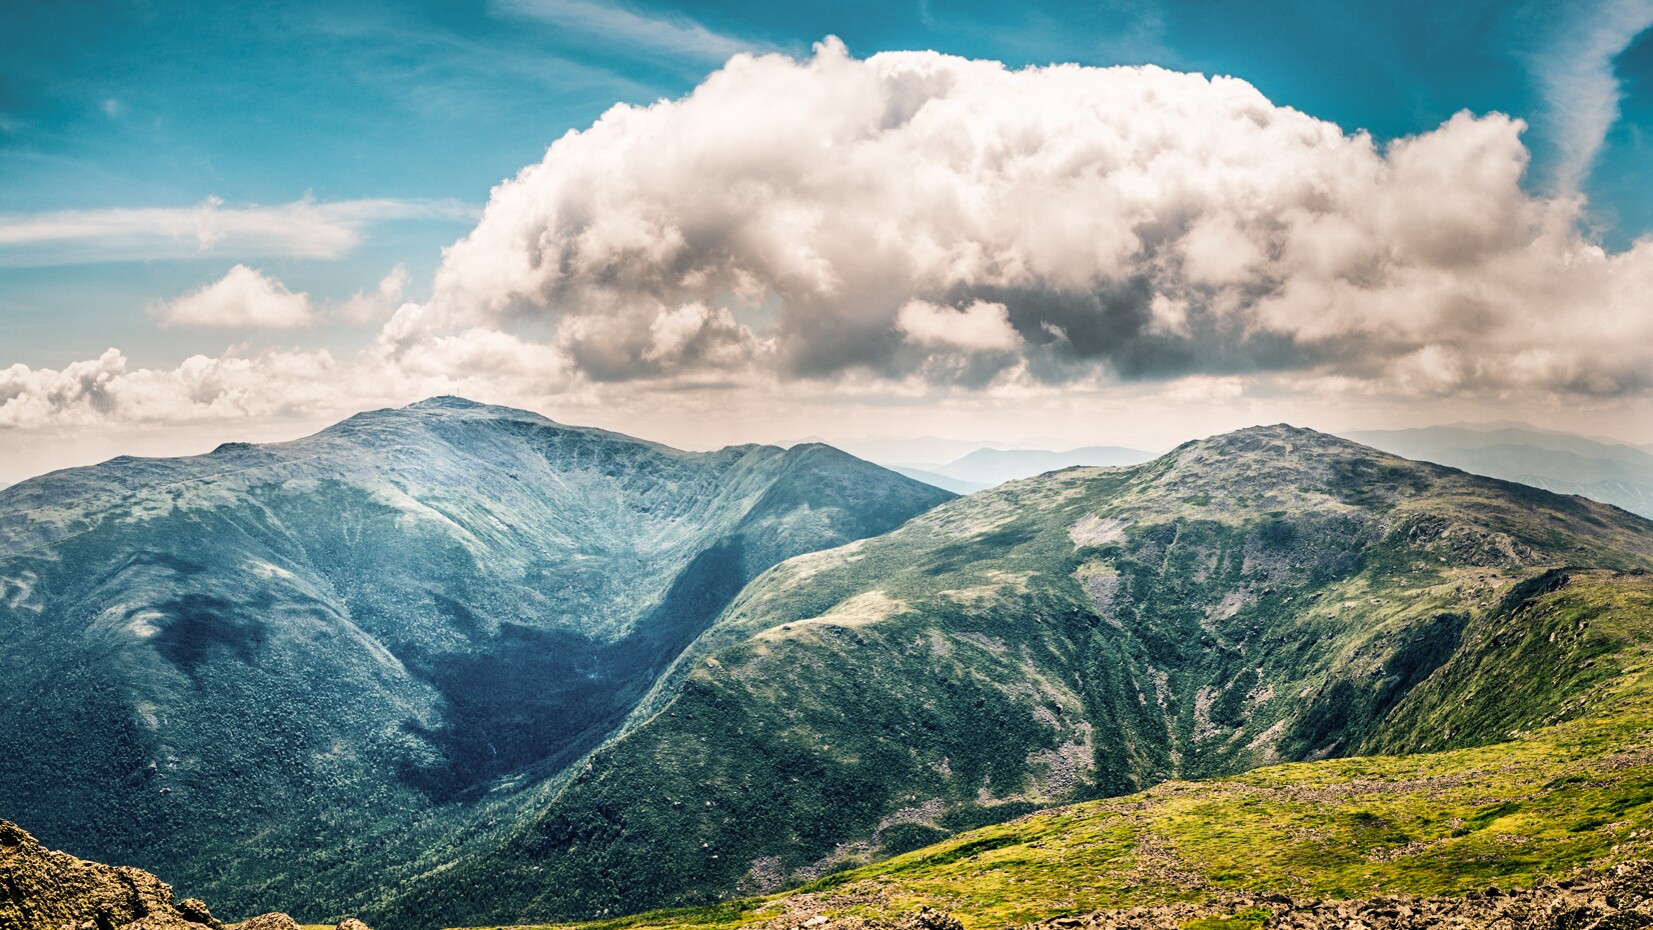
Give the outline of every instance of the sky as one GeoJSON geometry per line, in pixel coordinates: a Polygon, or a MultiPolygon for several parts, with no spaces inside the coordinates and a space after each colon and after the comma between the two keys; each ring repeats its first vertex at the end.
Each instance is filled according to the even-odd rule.
{"type": "Polygon", "coordinates": [[[117,454],[194,454],[224,441],[290,438],[357,411],[450,392],[695,448],[816,436],[850,446],[919,435],[1007,444],[1164,446],[1261,421],[1350,430],[1500,419],[1653,444],[1653,1],[1482,3],[1106,0],[1089,2],[617,3],[600,0],[374,3],[102,2],[0,5],[0,483],[117,454]]]}

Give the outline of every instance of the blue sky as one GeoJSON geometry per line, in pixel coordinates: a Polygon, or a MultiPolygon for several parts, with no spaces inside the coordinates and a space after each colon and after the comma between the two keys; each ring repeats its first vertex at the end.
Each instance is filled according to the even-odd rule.
{"type": "MultiPolygon", "coordinates": [[[[1145,63],[1243,77],[1277,102],[1386,139],[1431,128],[1458,110],[1502,111],[1528,119],[1540,150],[1547,126],[1532,72],[1568,19],[1583,16],[1590,4],[1235,2],[954,3],[924,0],[910,3],[817,3],[717,2],[693,4],[504,3],[308,4],[121,2],[7,5],[0,41],[0,113],[4,113],[4,209],[15,211],[188,203],[212,194],[233,201],[276,202],[309,192],[320,198],[381,196],[482,199],[490,185],[531,161],[563,130],[584,127],[615,101],[643,102],[688,91],[731,50],[746,48],[802,54],[826,34],[839,35],[858,56],[889,49],[927,48],[1018,65],[1070,61],[1091,64],[1145,63]],[[627,37],[628,19],[660,27],[627,37]]],[[[1653,42],[1644,37],[1617,61],[1625,85],[1624,118],[1603,155],[1592,191],[1611,191],[1631,235],[1653,218],[1653,194],[1632,197],[1622,179],[1641,159],[1639,130],[1652,107],[1653,42]]]]}
{"type": "MultiPolygon", "coordinates": [[[[857,58],[892,49],[927,49],[1010,64],[1143,64],[1244,78],[1274,102],[1386,141],[1435,129],[1459,110],[1506,113],[1525,121],[1533,164],[1522,184],[1537,197],[1576,187],[1590,202],[1581,222],[1586,236],[1617,252],[1652,229],[1653,33],[1635,34],[1653,14],[1646,2],[1241,2],[1237,0],[1153,0],[788,3],[724,0],[683,5],[602,0],[495,0],[485,3],[260,3],[91,0],[74,4],[7,3],[0,11],[0,363],[56,369],[118,345],[135,364],[166,366],[194,352],[217,356],[240,337],[232,331],[156,326],[155,307],[221,278],[244,262],[319,305],[337,306],[404,266],[407,300],[426,299],[444,247],[471,229],[493,186],[542,157],[548,144],[570,130],[583,130],[615,103],[642,104],[689,93],[734,51],[776,51],[802,59],[825,35],[839,36],[857,58]],[[253,232],[171,244],[121,225],[107,211],[319,207],[367,202],[327,221],[345,237],[330,244],[255,241],[253,232]],[[64,239],[32,232],[43,225],[94,220],[120,229],[64,239]],[[1596,72],[1584,66],[1605,42],[1611,52],[1596,72]],[[1591,118],[1606,94],[1618,109],[1591,118]]],[[[372,343],[377,325],[323,313],[274,342],[347,353],[372,343]]]]}

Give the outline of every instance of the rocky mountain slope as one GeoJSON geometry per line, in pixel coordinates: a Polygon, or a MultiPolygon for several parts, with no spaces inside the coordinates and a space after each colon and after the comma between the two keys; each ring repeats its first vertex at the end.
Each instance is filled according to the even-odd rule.
{"type": "Polygon", "coordinates": [[[575,777],[538,811],[518,816],[505,845],[430,860],[426,874],[408,877],[373,913],[395,922],[448,924],[580,917],[768,891],[937,842],[956,832],[1062,802],[1129,794],[1170,779],[1213,778],[1283,761],[1482,746],[1569,716],[1602,669],[1557,658],[1574,633],[1532,629],[1525,605],[1563,580],[1560,566],[1627,571],[1653,566],[1653,523],[1606,506],[1399,458],[1311,431],[1266,426],[1186,445],[1142,467],[1070,469],[946,503],[886,535],[787,561],[750,584],[631,714],[620,737],[591,755],[575,777]]]}
{"type": "Polygon", "coordinates": [[[406,408],[361,414],[307,439],[270,446],[225,445],[209,455],[179,459],[121,459],[41,477],[0,491],[0,638],[0,810],[57,846],[158,871],[233,913],[247,913],[275,887],[322,915],[349,911],[351,895],[375,894],[388,871],[433,847],[432,837],[485,836],[493,807],[553,786],[566,767],[609,734],[748,580],[782,559],[887,531],[951,496],[823,446],[737,447],[699,455],[600,431],[561,426],[532,414],[442,397],[406,408]]]}
{"type": "Polygon", "coordinates": [[[171,888],[150,874],[131,868],[119,868],[83,861],[65,853],[47,850],[25,831],[10,822],[0,821],[0,926],[12,930],[59,930],[82,927],[126,930],[224,930],[203,902],[193,899],[176,901],[171,888]]]}
{"type": "Polygon", "coordinates": [[[1266,927],[1475,928],[1573,930],[1649,926],[1648,861],[1653,849],[1653,574],[1556,569],[1510,591],[1477,622],[1478,638],[1427,681],[1461,689],[1453,704],[1492,710],[1529,704],[1540,724],[1489,744],[1435,752],[1357,757],[1278,765],[1201,781],[1169,781],[1135,794],[1033,813],[890,859],[827,876],[794,892],[602,921],[586,930],[856,930],[907,925],[928,914],[923,930],[1087,927],[1256,930],[1266,927]],[[1564,683],[1552,692],[1532,686],[1559,673],[1564,683]]]}

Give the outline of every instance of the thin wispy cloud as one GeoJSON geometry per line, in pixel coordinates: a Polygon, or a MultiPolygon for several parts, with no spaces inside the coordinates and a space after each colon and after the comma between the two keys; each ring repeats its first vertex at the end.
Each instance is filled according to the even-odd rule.
{"type": "Polygon", "coordinates": [[[660,90],[597,64],[579,62],[548,49],[543,42],[507,42],[464,36],[446,28],[360,10],[329,10],[326,15],[295,16],[290,26],[297,34],[318,38],[332,45],[337,64],[356,83],[386,92],[394,103],[418,112],[422,118],[451,118],[456,114],[475,115],[502,82],[516,89],[533,89],[533,93],[582,94],[608,100],[658,96],[660,90]]]}
{"type": "Polygon", "coordinates": [[[402,299],[411,278],[404,264],[396,264],[372,291],[359,291],[339,308],[340,315],[349,321],[358,323],[381,322],[389,317],[402,299]]]}
{"type": "Polygon", "coordinates": [[[378,223],[419,219],[472,220],[477,214],[475,209],[453,200],[364,199],[322,202],[307,198],[285,204],[232,206],[212,197],[199,205],[183,207],[92,209],[23,214],[0,214],[0,266],[25,267],[102,262],[180,259],[216,256],[261,257],[339,258],[357,248],[368,228],[378,223]]]}
{"type": "Polygon", "coordinates": [[[1557,40],[1534,62],[1534,71],[1545,106],[1545,119],[1558,152],[1553,178],[1554,191],[1563,195],[1577,194],[1593,167],[1609,130],[1619,118],[1622,88],[1613,63],[1638,35],[1653,25],[1653,0],[1606,0],[1578,17],[1559,33],[1557,40]]]}
{"type": "Polygon", "coordinates": [[[632,50],[718,64],[737,53],[766,50],[770,47],[713,31],[687,17],[654,17],[613,5],[586,0],[495,0],[491,8],[499,16],[540,22],[620,50],[632,50]]]}

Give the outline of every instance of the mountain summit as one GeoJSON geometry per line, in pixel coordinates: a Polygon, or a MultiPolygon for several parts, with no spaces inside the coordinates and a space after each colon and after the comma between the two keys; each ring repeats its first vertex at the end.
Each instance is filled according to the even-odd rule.
{"type": "Polygon", "coordinates": [[[559,425],[532,413],[447,397],[357,415],[305,439],[270,445],[227,444],[207,455],[174,459],[120,458],[23,482],[0,493],[0,739],[11,759],[0,771],[0,809],[56,846],[161,872],[231,911],[252,906],[255,890],[280,876],[317,906],[343,911],[347,890],[367,894],[385,863],[429,849],[423,829],[450,836],[489,800],[545,785],[610,733],[746,582],[782,559],[885,532],[951,496],[826,447],[745,446],[694,454],[600,430],[559,425]]]}

